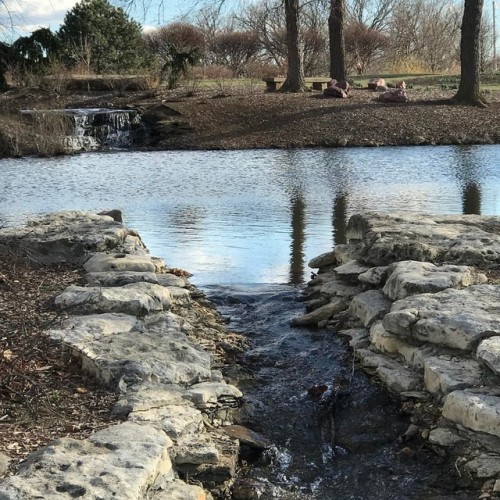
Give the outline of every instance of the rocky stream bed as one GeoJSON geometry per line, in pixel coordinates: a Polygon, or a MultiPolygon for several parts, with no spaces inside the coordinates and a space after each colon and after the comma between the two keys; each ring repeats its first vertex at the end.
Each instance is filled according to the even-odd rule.
{"type": "Polygon", "coordinates": [[[20,228],[2,228],[0,241],[21,247],[30,258],[44,263],[69,262],[83,266],[85,286],[71,285],[55,298],[55,305],[64,315],[61,323],[45,333],[78,359],[82,369],[110,386],[120,395],[111,413],[121,420],[81,441],[65,436],[33,453],[14,473],[0,482],[0,498],[128,498],[132,499],[277,498],[488,498],[500,492],[500,320],[498,272],[500,265],[500,218],[475,216],[401,217],[378,214],[354,215],[347,228],[348,243],[314,259],[309,265],[320,270],[299,297],[295,287],[277,285],[252,288],[211,287],[204,293],[190,284],[185,273],[150,255],[138,233],[123,226],[118,210],[101,214],[69,212],[46,215],[20,228]]]}

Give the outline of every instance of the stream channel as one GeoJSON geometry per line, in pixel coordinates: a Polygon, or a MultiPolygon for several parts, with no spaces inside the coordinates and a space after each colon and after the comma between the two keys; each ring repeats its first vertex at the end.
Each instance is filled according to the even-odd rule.
{"type": "Polygon", "coordinates": [[[333,332],[290,329],[289,319],[302,313],[301,290],[310,277],[309,259],[344,241],[348,216],[367,209],[397,213],[475,213],[500,216],[500,146],[432,147],[278,151],[272,150],[193,152],[129,152],[93,153],[48,159],[33,158],[0,160],[0,225],[19,224],[32,215],[59,210],[85,210],[122,209],[126,225],[137,229],[153,255],[164,257],[169,265],[186,269],[194,274],[192,282],[203,289],[231,321],[231,329],[246,334],[250,343],[243,367],[242,391],[251,403],[254,428],[269,437],[275,445],[265,459],[243,470],[243,476],[258,481],[265,493],[261,498],[304,499],[388,499],[471,498],[470,493],[452,490],[457,477],[442,465],[437,456],[422,448],[412,459],[402,454],[397,440],[409,423],[386,393],[361,372],[352,372],[352,357],[348,348],[333,332]],[[349,395],[337,406],[333,447],[322,439],[317,412],[306,390],[316,384],[329,384],[353,377],[349,395]]]}

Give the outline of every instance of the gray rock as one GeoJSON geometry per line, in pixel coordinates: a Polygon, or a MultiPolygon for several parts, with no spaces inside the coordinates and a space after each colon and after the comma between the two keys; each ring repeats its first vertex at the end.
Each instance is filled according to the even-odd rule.
{"type": "Polygon", "coordinates": [[[379,266],[368,269],[369,270],[359,275],[358,278],[360,282],[373,286],[381,286],[384,282],[386,278],[387,266],[379,266]]]}
{"type": "Polygon", "coordinates": [[[333,265],[337,264],[337,259],[334,251],[329,251],[331,252],[324,253],[314,258],[309,261],[308,266],[313,269],[322,268],[333,265]]]}
{"type": "Polygon", "coordinates": [[[8,456],[3,453],[0,453],[0,477],[1,479],[4,475],[5,476],[9,469],[11,460],[8,456]]]}
{"type": "Polygon", "coordinates": [[[355,260],[353,260],[335,268],[334,270],[338,277],[344,281],[356,284],[360,282],[358,279],[359,275],[368,271],[371,268],[355,260]]]}
{"type": "Polygon", "coordinates": [[[94,272],[85,274],[84,278],[85,278],[87,284],[91,286],[114,287],[118,287],[132,283],[141,282],[145,282],[157,284],[160,284],[156,274],[151,272],[123,271],[124,272],[117,271],[113,272],[94,272]]]}
{"type": "Polygon", "coordinates": [[[428,392],[446,394],[453,391],[481,385],[481,372],[479,363],[473,359],[454,358],[449,360],[442,357],[434,356],[429,356],[424,359],[424,382],[428,392]]]}
{"type": "Polygon", "coordinates": [[[430,431],[429,438],[429,442],[432,444],[444,447],[452,447],[456,445],[464,442],[464,439],[457,435],[456,431],[446,428],[437,428],[430,431]]]}
{"type": "Polygon", "coordinates": [[[500,336],[495,336],[483,340],[480,342],[476,354],[478,359],[485,363],[495,374],[500,375],[500,336]]]}
{"type": "Polygon", "coordinates": [[[141,426],[127,422],[97,432],[85,441],[63,438],[33,453],[20,467],[17,475],[8,478],[0,484],[0,497],[11,499],[39,498],[66,499],[81,497],[88,498],[115,498],[135,500],[146,497],[146,492],[158,476],[171,474],[171,464],[167,445],[169,441],[166,434],[149,426],[141,426]]]}
{"type": "Polygon", "coordinates": [[[370,290],[354,296],[349,307],[349,313],[359,319],[365,327],[369,327],[374,321],[383,317],[391,308],[391,303],[380,290],[370,290]]]}
{"type": "Polygon", "coordinates": [[[320,291],[321,295],[325,296],[329,298],[337,297],[349,299],[363,291],[363,289],[361,286],[357,285],[348,284],[343,281],[334,275],[331,276],[332,279],[326,282],[321,286],[320,291]]]}
{"type": "Polygon", "coordinates": [[[489,434],[500,437],[500,420],[498,416],[500,413],[500,397],[483,394],[477,392],[465,390],[459,390],[448,394],[445,399],[442,413],[445,418],[451,421],[474,431],[489,434]]]}
{"type": "Polygon", "coordinates": [[[390,312],[384,317],[383,324],[386,330],[399,336],[417,339],[435,344],[462,350],[471,351],[482,338],[500,334],[500,323],[498,319],[498,304],[500,300],[500,285],[474,285],[462,290],[449,289],[433,294],[427,294],[412,296],[394,303],[390,312]]]}
{"type": "Polygon", "coordinates": [[[168,273],[156,274],[158,283],[163,286],[168,287],[178,287],[182,288],[186,287],[187,283],[185,279],[174,274],[168,273]]]}
{"type": "Polygon", "coordinates": [[[217,402],[218,398],[225,397],[240,398],[244,396],[241,391],[236,387],[230,384],[214,382],[202,382],[191,386],[186,392],[186,397],[192,401],[198,408],[205,408],[207,403],[212,402],[217,402]]]}
{"type": "Polygon", "coordinates": [[[119,417],[127,417],[129,413],[153,409],[171,405],[177,406],[190,403],[186,397],[186,391],[180,386],[173,384],[164,384],[152,382],[143,382],[127,388],[126,393],[121,396],[117,403],[113,406],[112,415],[119,417]]]}
{"type": "Polygon", "coordinates": [[[474,284],[484,284],[487,280],[486,275],[477,273],[472,267],[448,265],[437,266],[428,262],[404,261],[391,264],[387,269],[387,280],[383,289],[386,296],[393,300],[399,300],[411,295],[423,293],[433,293],[450,288],[465,287],[474,284]]]}
{"type": "Polygon", "coordinates": [[[327,304],[311,312],[299,317],[295,318],[291,321],[291,326],[312,326],[329,319],[336,314],[346,309],[347,305],[345,301],[338,298],[334,298],[327,304]]]}
{"type": "Polygon", "coordinates": [[[361,349],[355,352],[362,359],[362,365],[367,368],[373,369],[377,375],[390,391],[397,393],[406,392],[418,389],[421,385],[421,379],[417,374],[396,361],[381,354],[375,353],[367,349],[361,349]]]}
{"type": "Polygon", "coordinates": [[[152,426],[162,430],[171,438],[176,440],[190,433],[196,433],[201,430],[203,423],[202,415],[200,411],[192,406],[184,404],[178,405],[174,404],[157,408],[152,408],[148,410],[134,411],[128,415],[128,420],[137,424],[152,426]]]}
{"type": "Polygon", "coordinates": [[[191,301],[191,292],[185,288],[177,287],[171,287],[173,286],[167,288],[163,287],[168,290],[174,304],[184,306],[188,306],[191,301]]]}
{"type": "Polygon", "coordinates": [[[482,454],[473,460],[466,463],[466,468],[475,475],[479,478],[489,478],[497,476],[500,474],[500,455],[488,454],[482,454]]]}
{"type": "Polygon", "coordinates": [[[220,427],[219,432],[220,432],[229,436],[232,438],[237,439],[242,443],[247,445],[252,448],[259,449],[266,449],[271,447],[271,442],[267,438],[260,434],[246,427],[239,425],[232,425],[228,426],[220,427]]]}
{"type": "Polygon", "coordinates": [[[87,273],[115,272],[132,272],[155,273],[156,269],[155,265],[149,255],[132,255],[121,253],[114,253],[110,254],[102,253],[96,253],[87,260],[84,264],[84,268],[87,273]]]}
{"type": "Polygon", "coordinates": [[[80,264],[86,259],[88,252],[104,252],[119,249],[128,234],[127,230],[121,223],[114,221],[112,217],[86,212],[60,212],[36,218],[28,222],[26,226],[21,227],[0,229],[0,242],[7,243],[13,242],[25,250],[33,260],[46,264],[69,262],[80,264]]]}
{"type": "Polygon", "coordinates": [[[369,333],[367,329],[361,328],[354,329],[342,330],[337,333],[340,336],[345,336],[349,338],[349,344],[351,348],[356,349],[361,349],[367,347],[370,343],[369,333]]]}
{"type": "Polygon", "coordinates": [[[374,266],[383,266],[399,261],[409,260],[433,262],[442,262],[477,266],[487,268],[497,266],[500,258],[500,235],[498,231],[498,217],[483,217],[471,215],[437,216],[428,216],[411,214],[405,215],[394,215],[378,213],[366,213],[352,216],[348,223],[347,236],[352,244],[356,243],[355,257],[374,266]]]}
{"type": "Polygon", "coordinates": [[[185,334],[180,331],[178,316],[168,313],[163,313],[147,319],[142,332],[128,332],[87,343],[82,349],[75,350],[74,354],[80,358],[83,370],[88,372],[107,383],[117,383],[121,379],[129,385],[148,380],[169,384],[191,384],[210,379],[211,355],[189,341],[185,334]]]}
{"type": "Polygon", "coordinates": [[[173,460],[175,464],[217,464],[220,457],[219,452],[210,437],[206,435],[192,435],[192,434],[179,439],[177,442],[173,452],[173,460]]]}
{"type": "Polygon", "coordinates": [[[83,287],[71,285],[55,299],[55,305],[61,309],[68,310],[80,313],[103,313],[108,312],[123,313],[135,316],[143,316],[150,313],[168,310],[172,304],[172,299],[169,289],[156,284],[140,282],[118,287],[83,287]]]}
{"type": "Polygon", "coordinates": [[[142,328],[142,322],[135,317],[127,314],[115,313],[104,313],[102,314],[79,316],[71,316],[64,320],[60,328],[47,331],[46,333],[50,338],[60,341],[77,348],[84,348],[89,341],[97,340],[114,335],[134,331],[140,331],[142,328]]]}
{"type": "Polygon", "coordinates": [[[150,491],[147,497],[148,500],[208,500],[213,497],[207,495],[207,493],[200,487],[195,485],[187,484],[182,481],[174,478],[173,480],[161,483],[161,488],[157,488],[153,491],[150,491]]]}

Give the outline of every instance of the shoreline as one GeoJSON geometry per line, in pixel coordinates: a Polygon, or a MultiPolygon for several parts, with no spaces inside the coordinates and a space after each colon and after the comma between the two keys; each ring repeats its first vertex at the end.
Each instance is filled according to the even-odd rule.
{"type": "MultiPolygon", "coordinates": [[[[139,150],[153,151],[174,150],[197,150],[292,149],[434,145],[479,145],[500,143],[500,91],[492,91],[488,94],[491,104],[487,109],[446,103],[454,92],[442,90],[408,90],[410,102],[402,104],[384,104],[376,100],[377,93],[366,90],[355,90],[349,99],[324,98],[320,93],[286,94],[236,90],[223,94],[210,90],[203,90],[191,96],[184,88],[174,92],[84,93],[73,95],[62,95],[58,98],[40,91],[29,97],[13,94],[1,97],[0,121],[5,121],[9,115],[16,116],[20,109],[75,108],[102,108],[138,110],[147,132],[138,139],[139,150]]],[[[0,139],[0,154],[4,157],[16,156],[9,147],[9,128],[4,125],[5,138],[0,139]]],[[[24,144],[20,143],[16,151],[21,155],[36,152],[28,134],[24,144]]]]}

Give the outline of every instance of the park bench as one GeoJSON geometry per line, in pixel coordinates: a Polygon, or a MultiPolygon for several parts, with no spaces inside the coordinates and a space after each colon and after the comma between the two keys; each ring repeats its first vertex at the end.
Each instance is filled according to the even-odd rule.
{"type": "MultiPolygon", "coordinates": [[[[323,86],[327,84],[331,79],[330,77],[306,77],[305,80],[306,84],[311,84],[313,90],[323,90],[323,86]]],[[[266,91],[276,91],[282,85],[286,78],[282,77],[274,77],[270,78],[264,78],[263,81],[266,82],[266,91]]]]}

